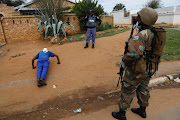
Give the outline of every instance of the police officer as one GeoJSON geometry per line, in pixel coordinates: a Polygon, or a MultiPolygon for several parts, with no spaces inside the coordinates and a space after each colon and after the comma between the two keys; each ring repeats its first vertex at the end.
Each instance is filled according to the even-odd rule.
{"type": "Polygon", "coordinates": [[[146,71],[137,71],[141,68],[137,68],[139,67],[144,64],[144,65],[141,69],[146,68],[146,63],[144,59],[145,54],[144,56],[145,51],[147,51],[151,50],[152,46],[152,40],[154,36],[154,32],[152,32],[151,27],[152,29],[152,25],[154,25],[157,20],[158,16],[157,12],[151,8],[147,7],[149,8],[144,8],[140,11],[138,12],[137,23],[136,25],[139,30],[139,32],[127,42],[128,44],[127,51],[123,56],[121,63],[121,67],[125,70],[125,74],[123,78],[122,86],[120,95],[119,108],[119,112],[112,112],[112,116],[117,119],[122,120],[126,120],[126,112],[130,107],[131,103],[136,92],[137,97],[139,106],[141,107],[137,108],[132,108],[131,111],[136,114],[140,115],[142,118],[146,118],[146,108],[148,105],[149,100],[150,96],[148,86],[151,76],[153,73],[150,75],[149,71],[145,70],[146,71]],[[138,63],[139,65],[136,64],[138,63]]]}
{"type": "Polygon", "coordinates": [[[85,18],[87,30],[86,37],[87,35],[86,40],[86,46],[83,48],[88,48],[89,47],[88,43],[89,44],[91,37],[92,34],[92,48],[96,47],[94,46],[95,42],[96,34],[96,28],[100,26],[99,25],[101,25],[101,19],[100,19],[96,16],[94,15],[94,11],[92,10],[90,10],[90,15],[89,16],[85,18]],[[96,25],[96,21],[98,21],[99,22],[98,26],[96,25]]]}

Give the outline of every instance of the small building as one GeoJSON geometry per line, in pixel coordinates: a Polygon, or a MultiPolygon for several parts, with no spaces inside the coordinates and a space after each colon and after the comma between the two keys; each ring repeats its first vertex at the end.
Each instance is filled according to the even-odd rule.
{"type": "MultiPolygon", "coordinates": [[[[171,7],[167,7],[155,9],[157,11],[158,15],[158,19],[156,23],[157,24],[165,24],[180,25],[180,6],[173,6],[171,7]]],[[[114,19],[114,24],[131,24],[132,18],[132,17],[136,15],[137,17],[137,14],[138,10],[130,10],[130,15],[127,17],[124,16],[124,11],[122,10],[118,10],[120,11],[114,11],[109,14],[113,15],[114,19]]]]}

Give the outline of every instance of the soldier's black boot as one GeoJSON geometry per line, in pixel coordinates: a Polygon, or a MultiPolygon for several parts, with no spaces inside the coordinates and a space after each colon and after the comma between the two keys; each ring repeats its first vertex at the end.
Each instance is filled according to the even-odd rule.
{"type": "Polygon", "coordinates": [[[141,107],[139,108],[132,108],[131,110],[132,112],[137,114],[141,116],[142,118],[146,118],[146,107],[139,106],[141,107]]]}
{"type": "Polygon", "coordinates": [[[93,50],[95,47],[93,43],[92,46],[93,50]]]}
{"type": "Polygon", "coordinates": [[[121,120],[126,120],[126,115],[125,117],[126,112],[124,111],[119,110],[121,111],[119,112],[112,112],[112,116],[116,119],[121,120]]]}
{"type": "Polygon", "coordinates": [[[84,48],[88,48],[89,47],[87,42],[86,45],[84,48]]]}

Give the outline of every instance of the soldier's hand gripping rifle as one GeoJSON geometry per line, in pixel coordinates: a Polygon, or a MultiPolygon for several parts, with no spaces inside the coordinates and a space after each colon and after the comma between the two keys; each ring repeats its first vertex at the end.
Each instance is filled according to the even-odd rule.
{"type": "MultiPolygon", "coordinates": [[[[125,63],[122,61],[121,60],[121,64],[119,73],[116,73],[120,75],[119,78],[117,85],[118,88],[120,81],[121,79],[121,85],[123,81],[122,80],[123,75],[125,67],[125,63]]],[[[132,38],[134,30],[136,27],[135,25],[137,21],[137,17],[133,17],[132,20],[132,26],[133,24],[131,31],[130,37],[129,37],[128,41],[132,38]]],[[[125,42],[126,45],[125,46],[124,56],[128,51],[128,42],[125,42]]]]}

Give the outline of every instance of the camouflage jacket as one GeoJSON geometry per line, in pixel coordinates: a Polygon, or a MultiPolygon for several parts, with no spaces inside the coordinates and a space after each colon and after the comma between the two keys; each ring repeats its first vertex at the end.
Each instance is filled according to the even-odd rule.
{"type": "Polygon", "coordinates": [[[123,59],[123,62],[127,65],[125,66],[130,66],[142,56],[143,56],[145,50],[151,50],[151,49],[152,38],[154,37],[154,33],[150,32],[152,31],[148,29],[144,30],[143,30],[138,33],[128,41],[126,42],[128,42],[128,46],[127,53],[123,55],[122,61],[123,59]]]}

